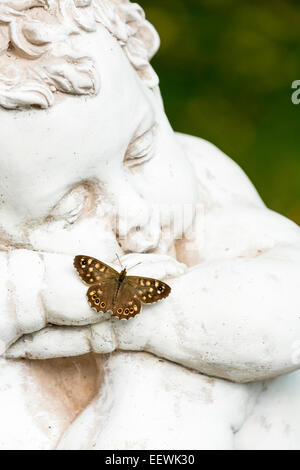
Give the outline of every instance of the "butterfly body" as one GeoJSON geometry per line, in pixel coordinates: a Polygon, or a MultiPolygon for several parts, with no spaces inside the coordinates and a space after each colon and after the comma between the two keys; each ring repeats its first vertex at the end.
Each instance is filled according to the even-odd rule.
{"type": "Polygon", "coordinates": [[[112,315],[120,319],[128,319],[132,318],[140,312],[142,304],[154,303],[168,296],[171,291],[170,287],[162,281],[156,279],[137,276],[127,276],[127,272],[124,268],[120,273],[104,263],[94,258],[83,255],[79,255],[74,258],[74,266],[83,281],[90,286],[87,292],[87,299],[92,308],[99,312],[111,311],[112,315]]]}
{"type": "Polygon", "coordinates": [[[119,277],[119,285],[121,285],[121,284],[124,280],[126,277],[127,272],[126,269],[124,269],[120,272],[119,277]]]}

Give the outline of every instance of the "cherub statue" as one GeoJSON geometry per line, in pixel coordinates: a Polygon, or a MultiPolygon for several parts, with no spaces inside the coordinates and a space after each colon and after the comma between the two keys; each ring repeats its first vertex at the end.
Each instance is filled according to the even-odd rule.
{"type": "Polygon", "coordinates": [[[295,409],[299,404],[300,360],[300,229],[294,223],[267,209],[241,169],[217,148],[201,139],[173,132],[164,112],[156,75],[149,62],[159,46],[159,37],[139,6],[126,0],[0,0],[0,241],[1,363],[0,376],[0,448],[8,449],[194,449],[300,448],[300,426],[295,409]],[[93,311],[85,299],[86,289],[73,268],[74,255],[90,255],[118,269],[117,254],[131,273],[163,279],[173,288],[169,298],[145,308],[139,315],[126,322],[93,311]]]}

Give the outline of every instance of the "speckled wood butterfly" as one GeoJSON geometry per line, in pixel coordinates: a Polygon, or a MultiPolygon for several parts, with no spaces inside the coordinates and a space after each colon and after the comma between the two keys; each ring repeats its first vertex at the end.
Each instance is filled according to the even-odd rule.
{"type": "Polygon", "coordinates": [[[92,308],[99,312],[111,311],[112,315],[120,319],[130,319],[140,312],[142,303],[147,304],[154,303],[168,296],[172,289],[162,281],[146,277],[132,276],[127,276],[125,268],[120,273],[102,262],[94,258],[82,255],[79,255],[74,258],[74,266],[82,280],[90,286],[87,292],[87,299],[92,308]]]}

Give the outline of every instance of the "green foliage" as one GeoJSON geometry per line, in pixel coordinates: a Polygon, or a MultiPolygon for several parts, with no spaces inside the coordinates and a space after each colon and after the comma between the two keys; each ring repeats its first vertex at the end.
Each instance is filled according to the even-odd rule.
{"type": "Polygon", "coordinates": [[[203,137],[214,143],[241,165],[253,182],[269,207],[286,215],[300,224],[300,105],[293,105],[291,101],[291,83],[300,78],[300,1],[293,0],[140,0],[149,20],[154,24],[160,35],[162,43],[160,50],[152,63],[160,77],[162,94],[169,119],[176,130],[203,137]]]}

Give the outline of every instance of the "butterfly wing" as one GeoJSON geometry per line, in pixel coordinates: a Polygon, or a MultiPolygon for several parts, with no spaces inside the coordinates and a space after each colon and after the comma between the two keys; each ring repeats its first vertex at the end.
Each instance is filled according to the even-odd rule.
{"type": "Polygon", "coordinates": [[[141,308],[141,303],[136,294],[134,289],[128,282],[126,277],[122,283],[113,301],[113,306],[112,310],[114,315],[120,319],[125,319],[127,320],[134,317],[140,312],[141,308]]]}
{"type": "Polygon", "coordinates": [[[94,258],[87,256],[83,255],[79,255],[74,257],[74,266],[78,274],[83,281],[88,285],[99,284],[100,286],[104,283],[107,284],[107,281],[110,281],[119,277],[119,273],[115,270],[109,266],[102,262],[94,258]]]}
{"type": "Polygon", "coordinates": [[[87,298],[90,306],[98,312],[105,312],[112,309],[114,295],[117,290],[119,274],[118,272],[109,266],[95,258],[83,255],[79,255],[74,258],[74,266],[78,274],[83,281],[90,286],[87,292],[87,298]]]}
{"type": "Polygon", "coordinates": [[[115,294],[117,291],[118,282],[117,278],[112,278],[114,279],[105,280],[100,284],[95,284],[89,287],[86,295],[87,295],[88,302],[92,308],[98,312],[102,312],[113,311],[113,302],[115,294]]]}
{"type": "Polygon", "coordinates": [[[134,293],[141,302],[147,304],[155,303],[156,302],[167,297],[171,293],[171,288],[165,283],[161,281],[156,279],[136,276],[127,276],[126,279],[129,285],[134,291],[134,293]]]}

